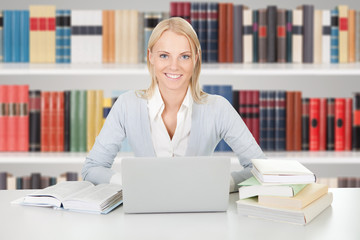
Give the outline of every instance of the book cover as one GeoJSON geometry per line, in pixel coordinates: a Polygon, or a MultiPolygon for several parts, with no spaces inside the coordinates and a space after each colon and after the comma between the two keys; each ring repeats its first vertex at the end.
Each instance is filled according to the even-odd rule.
{"type": "Polygon", "coordinates": [[[335,149],[335,99],[333,98],[327,98],[327,135],[326,150],[330,151],[335,149]]]}
{"type": "Polygon", "coordinates": [[[256,48],[257,46],[258,50],[258,61],[259,63],[263,63],[267,62],[267,10],[265,9],[259,9],[258,13],[259,15],[258,24],[259,22],[258,29],[258,45],[256,46],[257,45],[253,46],[256,48]]]}
{"type": "Polygon", "coordinates": [[[309,120],[310,104],[309,106],[310,99],[308,98],[303,98],[302,101],[302,135],[301,133],[302,139],[302,150],[309,150],[309,120]]]}
{"type": "Polygon", "coordinates": [[[338,6],[337,7],[338,11],[339,35],[339,63],[347,63],[348,61],[348,34],[348,13],[349,9],[347,5],[340,5],[338,6]]]}
{"type": "Polygon", "coordinates": [[[337,9],[333,9],[332,11],[331,9],[331,60],[330,58],[331,63],[338,63],[339,61],[339,26],[338,15],[338,11],[337,9]]]}
{"type": "Polygon", "coordinates": [[[291,197],[271,196],[259,195],[258,199],[258,203],[265,206],[277,208],[282,208],[292,210],[300,210],[304,208],[321,197],[328,193],[328,186],[324,184],[310,183],[295,196],[291,197]]]}
{"type": "Polygon", "coordinates": [[[275,100],[275,150],[278,151],[285,151],[286,149],[286,91],[276,91],[275,100]]]}
{"type": "Polygon", "coordinates": [[[276,62],[277,58],[277,54],[276,56],[277,50],[276,42],[277,34],[277,7],[275,6],[268,6],[267,9],[267,31],[268,35],[267,40],[267,62],[276,62]]]}
{"type": "Polygon", "coordinates": [[[286,10],[284,9],[277,9],[277,37],[276,41],[277,47],[277,62],[282,63],[286,62],[286,10]]]}
{"type": "Polygon", "coordinates": [[[8,139],[8,130],[7,132],[8,126],[8,117],[9,111],[8,106],[9,108],[8,100],[9,102],[8,91],[8,86],[6,85],[0,85],[0,152],[7,151],[8,149],[7,145],[8,145],[7,141],[8,139]]]}
{"type": "Polygon", "coordinates": [[[18,115],[17,138],[17,151],[27,152],[29,149],[29,86],[27,85],[19,85],[18,88],[18,109],[19,113],[18,115]]]}
{"type": "Polygon", "coordinates": [[[347,101],[343,98],[336,98],[335,101],[335,151],[343,151],[345,148],[345,101],[347,101]]]}
{"type": "Polygon", "coordinates": [[[50,151],[50,92],[46,91],[42,91],[44,92],[41,92],[41,138],[41,152],[46,152],[50,151]]]}
{"type": "Polygon", "coordinates": [[[320,148],[320,99],[318,98],[310,98],[310,103],[309,111],[310,109],[309,116],[309,150],[312,151],[318,151],[320,148]]]}
{"type": "Polygon", "coordinates": [[[41,121],[41,91],[39,90],[30,90],[29,93],[29,151],[32,152],[36,152],[40,151],[41,135],[40,131],[41,131],[40,127],[41,121]]]}
{"type": "Polygon", "coordinates": [[[313,63],[314,61],[314,9],[314,5],[304,5],[302,6],[303,12],[303,62],[306,63],[313,63]]]}
{"type": "Polygon", "coordinates": [[[293,63],[302,63],[303,61],[302,52],[303,54],[303,10],[301,9],[294,9],[293,11],[293,15],[292,22],[293,20],[292,31],[292,55],[293,63]]]}
{"type": "Polygon", "coordinates": [[[246,63],[252,63],[253,61],[253,16],[253,12],[251,9],[245,8],[247,9],[243,9],[243,62],[246,63]]]}
{"type": "Polygon", "coordinates": [[[292,63],[292,20],[293,16],[292,14],[292,10],[286,10],[286,62],[291,63],[292,63]]]}
{"type": "Polygon", "coordinates": [[[218,3],[209,2],[207,5],[207,62],[218,62],[218,7],[218,3]]]}
{"type": "Polygon", "coordinates": [[[321,41],[322,47],[322,63],[330,63],[331,43],[331,21],[330,10],[322,10],[322,43],[321,41]]]}

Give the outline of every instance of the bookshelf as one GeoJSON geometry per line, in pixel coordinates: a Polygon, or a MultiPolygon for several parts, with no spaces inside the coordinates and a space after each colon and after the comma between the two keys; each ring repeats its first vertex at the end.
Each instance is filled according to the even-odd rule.
{"type": "MultiPolygon", "coordinates": [[[[350,97],[352,92],[360,91],[360,63],[346,64],[276,64],[203,64],[200,80],[200,84],[231,84],[234,89],[285,90],[301,90],[304,97],[350,97]]],[[[147,69],[146,64],[26,64],[0,63],[0,84],[30,84],[31,89],[59,91],[70,89],[104,89],[106,96],[112,89],[137,89],[149,87],[150,79],[147,69]]],[[[26,175],[33,171],[37,171],[51,175],[57,175],[69,170],[80,172],[86,153],[0,153],[0,168],[16,175],[26,175]]],[[[284,159],[297,159],[314,171],[321,177],[354,176],[359,176],[360,168],[360,152],[268,152],[266,156],[284,159]]],[[[77,2],[66,0],[59,2],[53,0],[47,1],[37,1],[36,4],[54,4],[60,9],[136,9],[140,11],[168,11],[170,1],[164,0],[152,2],[142,1],[132,1],[120,4],[107,0],[101,2],[93,1],[87,2],[85,8],[82,1],[77,2]]],[[[35,1],[9,1],[3,4],[2,9],[26,9],[35,1]]],[[[246,0],[244,1],[230,1],[239,4],[244,4],[256,9],[265,7],[268,3],[259,0],[255,1],[246,0]]],[[[271,3],[286,8],[293,8],[306,2],[300,0],[288,3],[277,0],[271,3]]],[[[320,9],[329,9],[339,4],[336,0],[326,1],[322,0],[314,6],[320,9]]],[[[354,0],[340,2],[359,10],[360,4],[354,0]]],[[[121,157],[132,155],[127,153],[121,153],[115,161],[114,168],[118,170],[121,157]]],[[[233,164],[236,169],[236,163],[233,158],[233,164]]],[[[233,153],[224,153],[229,154],[233,157],[233,153]]]]}

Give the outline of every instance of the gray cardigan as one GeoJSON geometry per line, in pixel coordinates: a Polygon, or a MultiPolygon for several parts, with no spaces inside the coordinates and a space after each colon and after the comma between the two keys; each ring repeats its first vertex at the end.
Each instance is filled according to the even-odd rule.
{"type": "MultiPolygon", "coordinates": [[[[147,104],[147,100],[137,96],[135,91],[129,91],[119,96],[107,118],[101,131],[97,137],[94,145],[87,157],[82,170],[82,175],[83,179],[97,184],[102,183],[108,183],[115,172],[111,169],[114,159],[121,148],[121,144],[125,137],[127,138],[135,156],[140,157],[147,157],[156,156],[152,142],[147,104]]],[[[223,97],[216,95],[208,95],[206,103],[201,104],[193,103],[191,129],[186,152],[186,156],[207,156],[212,155],[216,146],[222,138],[224,139],[237,156],[244,170],[231,173],[235,183],[235,185],[251,176],[252,158],[265,158],[265,156],[241,118],[230,103],[223,97]]]]}

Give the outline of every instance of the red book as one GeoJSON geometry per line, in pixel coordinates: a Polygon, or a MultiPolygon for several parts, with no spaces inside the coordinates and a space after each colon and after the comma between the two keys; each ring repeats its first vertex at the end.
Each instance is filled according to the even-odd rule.
{"type": "Polygon", "coordinates": [[[176,2],[170,2],[170,17],[174,17],[178,16],[178,4],[180,3],[176,2]]]}
{"type": "Polygon", "coordinates": [[[310,130],[309,131],[309,150],[312,151],[318,151],[320,148],[320,99],[318,98],[312,98],[310,99],[309,126],[310,130]]]}
{"type": "Polygon", "coordinates": [[[50,92],[41,92],[41,151],[44,152],[48,152],[49,150],[49,140],[50,134],[49,136],[50,120],[50,92]]]}
{"type": "Polygon", "coordinates": [[[326,150],[327,130],[327,99],[325,98],[321,98],[320,101],[320,127],[319,131],[320,139],[319,146],[319,150],[324,151],[326,150]]]}
{"type": "Polygon", "coordinates": [[[259,144],[259,140],[260,136],[259,129],[259,101],[260,103],[259,96],[259,92],[258,90],[254,90],[252,94],[252,102],[253,106],[252,107],[253,111],[252,115],[252,123],[253,135],[258,144],[259,144]]]}
{"type": "Polygon", "coordinates": [[[17,148],[18,143],[17,141],[18,133],[19,111],[18,86],[16,85],[9,85],[8,88],[9,109],[8,116],[8,124],[7,128],[8,140],[7,139],[8,147],[8,151],[17,151],[18,147],[17,148]]]}
{"type": "Polygon", "coordinates": [[[57,107],[58,93],[56,92],[50,92],[49,103],[49,126],[48,130],[49,138],[49,151],[54,152],[57,150],[57,131],[56,133],[57,125],[57,107]]]}
{"type": "Polygon", "coordinates": [[[65,151],[64,150],[64,92],[58,92],[57,97],[57,101],[56,112],[57,110],[56,116],[57,120],[56,121],[56,151],[61,152],[65,151]]]}
{"type": "Polygon", "coordinates": [[[352,108],[353,102],[352,98],[346,98],[345,103],[345,127],[345,148],[344,150],[348,151],[352,150],[352,108]]]}
{"type": "Polygon", "coordinates": [[[190,19],[191,11],[191,3],[189,2],[185,2],[184,5],[184,19],[188,21],[190,23],[191,23],[190,19]]]}
{"type": "Polygon", "coordinates": [[[243,90],[240,90],[239,93],[239,113],[242,119],[248,128],[248,121],[247,104],[246,99],[247,91],[243,90]]]}
{"type": "Polygon", "coordinates": [[[18,86],[18,100],[19,112],[18,116],[17,147],[17,151],[29,151],[29,86],[27,85],[22,85],[18,86]]]}
{"type": "Polygon", "coordinates": [[[253,96],[252,91],[247,90],[245,96],[245,106],[246,104],[245,110],[247,117],[247,126],[250,132],[253,134],[253,109],[252,104],[253,106],[252,99],[253,101],[252,94],[253,96]]]}
{"type": "Polygon", "coordinates": [[[345,122],[345,99],[343,98],[336,98],[335,101],[335,151],[341,151],[345,150],[345,126],[344,128],[345,122]]]}
{"type": "Polygon", "coordinates": [[[8,86],[6,85],[0,85],[0,151],[7,151],[7,138],[8,116],[8,86]]]}
{"type": "Polygon", "coordinates": [[[183,18],[184,18],[184,9],[185,7],[184,2],[178,2],[177,5],[177,14],[176,16],[183,18]]]}
{"type": "Polygon", "coordinates": [[[227,56],[226,58],[227,53],[227,49],[226,51],[227,45],[226,39],[227,37],[227,30],[226,32],[227,26],[227,4],[225,3],[219,3],[219,10],[218,29],[218,59],[219,63],[223,63],[227,61],[227,56]]]}

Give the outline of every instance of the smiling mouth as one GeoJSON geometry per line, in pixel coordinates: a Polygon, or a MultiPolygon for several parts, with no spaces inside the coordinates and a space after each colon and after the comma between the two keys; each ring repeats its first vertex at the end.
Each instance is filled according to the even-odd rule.
{"type": "Polygon", "coordinates": [[[178,79],[183,75],[181,74],[173,74],[165,73],[165,75],[167,78],[174,79],[174,80],[178,79]]]}

